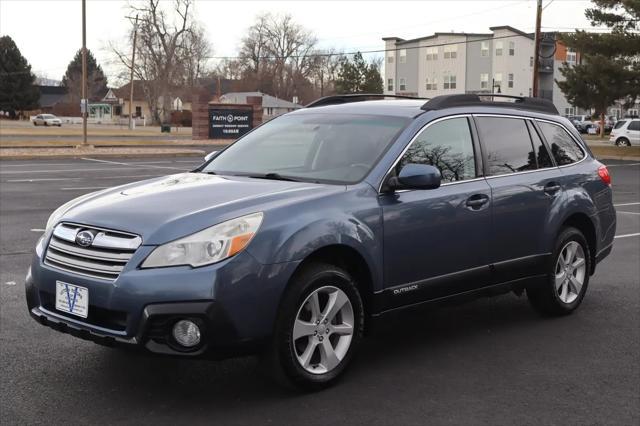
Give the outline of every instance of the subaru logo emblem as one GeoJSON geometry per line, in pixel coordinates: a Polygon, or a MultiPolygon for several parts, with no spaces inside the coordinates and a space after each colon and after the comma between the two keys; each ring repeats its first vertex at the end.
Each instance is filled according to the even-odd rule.
{"type": "Polygon", "coordinates": [[[79,245],[83,247],[87,247],[91,245],[93,241],[94,235],[90,232],[85,230],[85,231],[78,232],[78,233],[75,238],[75,242],[79,245]]]}

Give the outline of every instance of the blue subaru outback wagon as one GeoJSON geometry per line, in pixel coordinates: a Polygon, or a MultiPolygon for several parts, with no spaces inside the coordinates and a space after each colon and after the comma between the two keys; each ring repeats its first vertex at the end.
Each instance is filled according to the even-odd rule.
{"type": "Polygon", "coordinates": [[[25,281],[29,314],[44,326],[103,344],[136,348],[153,353],[189,357],[260,353],[276,377],[303,388],[316,389],[332,384],[343,372],[355,354],[371,319],[393,310],[445,299],[525,292],[535,310],[551,315],[569,314],[580,306],[597,263],[610,253],[616,226],[609,172],[593,156],[572,125],[548,102],[534,98],[451,95],[425,100],[355,95],[323,98],[302,109],[271,120],[211,157],[195,171],[142,181],[85,195],[60,207],[50,217],[25,281]]]}

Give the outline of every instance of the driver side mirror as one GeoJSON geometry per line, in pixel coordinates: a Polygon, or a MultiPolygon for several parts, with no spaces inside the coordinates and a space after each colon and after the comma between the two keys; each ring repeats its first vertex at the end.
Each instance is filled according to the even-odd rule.
{"type": "Polygon", "coordinates": [[[405,165],[400,171],[397,177],[393,177],[388,180],[388,185],[392,190],[401,189],[417,189],[422,190],[435,189],[440,187],[442,178],[440,171],[437,167],[430,165],[410,163],[405,165]]]}
{"type": "Polygon", "coordinates": [[[205,162],[207,162],[214,158],[216,156],[217,156],[220,151],[213,151],[207,154],[206,154],[204,158],[205,162]]]}

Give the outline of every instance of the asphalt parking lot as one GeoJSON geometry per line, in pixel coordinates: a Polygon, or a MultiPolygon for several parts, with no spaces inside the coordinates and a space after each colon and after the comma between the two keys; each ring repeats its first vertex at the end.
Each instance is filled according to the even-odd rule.
{"type": "Polygon", "coordinates": [[[188,170],[199,163],[197,158],[160,158],[146,159],[102,159],[6,161],[0,164],[0,424],[81,424],[114,423],[296,425],[318,424],[407,425],[597,424],[640,425],[640,162],[605,161],[613,177],[618,223],[617,237],[612,254],[598,267],[581,308],[569,317],[551,319],[539,317],[528,305],[526,298],[508,295],[448,308],[415,310],[389,316],[372,331],[350,371],[336,387],[316,394],[300,394],[282,389],[262,377],[257,359],[245,358],[217,362],[145,357],[98,346],[38,325],[28,316],[24,295],[24,276],[35,244],[50,213],[61,204],[84,193],[137,180],[188,170]]]}

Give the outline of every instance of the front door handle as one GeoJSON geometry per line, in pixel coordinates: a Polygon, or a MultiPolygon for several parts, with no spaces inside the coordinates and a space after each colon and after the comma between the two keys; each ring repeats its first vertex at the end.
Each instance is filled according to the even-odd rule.
{"type": "Polygon", "coordinates": [[[546,184],[544,188],[544,192],[550,195],[552,195],[559,191],[561,187],[558,183],[554,182],[550,182],[546,184]]]}
{"type": "Polygon", "coordinates": [[[466,202],[466,206],[471,208],[475,210],[479,209],[485,204],[489,201],[489,197],[487,195],[483,194],[475,194],[468,198],[466,202]]]}

